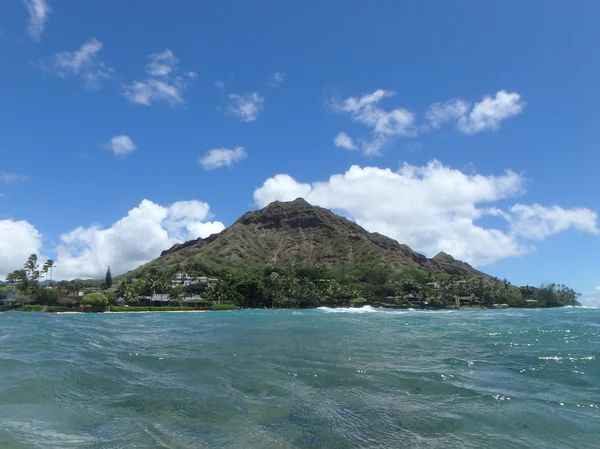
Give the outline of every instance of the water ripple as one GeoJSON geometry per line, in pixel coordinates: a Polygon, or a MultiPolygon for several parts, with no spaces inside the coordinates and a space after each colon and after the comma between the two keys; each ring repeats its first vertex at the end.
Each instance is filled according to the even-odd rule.
{"type": "Polygon", "coordinates": [[[248,311],[239,313],[181,314],[45,315],[36,313],[0,313],[0,448],[174,448],[229,447],[285,448],[408,447],[454,448],[595,447],[600,416],[600,311],[587,309],[459,311],[386,310],[365,308],[294,311],[248,311]]]}

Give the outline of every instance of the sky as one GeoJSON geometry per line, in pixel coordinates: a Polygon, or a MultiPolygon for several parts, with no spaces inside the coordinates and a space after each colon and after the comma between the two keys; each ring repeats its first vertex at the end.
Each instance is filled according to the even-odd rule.
{"type": "Polygon", "coordinates": [[[108,264],[117,275],[153,259],[174,243],[219,232],[248,210],[299,197],[352,219],[368,230],[385,234],[431,257],[442,250],[512,284],[565,283],[585,295],[586,304],[600,304],[600,238],[598,193],[600,68],[597,56],[599,2],[581,1],[569,6],[560,1],[364,1],[344,0],[291,2],[114,0],[6,0],[0,3],[0,56],[3,62],[0,95],[0,278],[21,266],[31,252],[55,260],[54,279],[102,277],[108,264]]]}

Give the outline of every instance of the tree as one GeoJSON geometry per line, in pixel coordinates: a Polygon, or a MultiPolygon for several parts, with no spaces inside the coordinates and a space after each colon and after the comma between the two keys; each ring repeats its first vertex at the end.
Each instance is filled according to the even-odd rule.
{"type": "Polygon", "coordinates": [[[241,297],[243,303],[238,305],[249,308],[253,308],[262,307],[264,298],[262,281],[256,277],[248,274],[244,274],[234,279],[234,287],[241,297]]]}
{"type": "Polygon", "coordinates": [[[179,304],[184,294],[184,290],[182,285],[178,284],[174,286],[169,288],[169,297],[175,300],[176,300],[179,304]]]}
{"type": "Polygon", "coordinates": [[[35,299],[38,304],[46,305],[50,305],[50,306],[58,304],[59,299],[59,295],[55,290],[47,288],[38,288],[36,292],[35,299]]]}
{"type": "Polygon", "coordinates": [[[108,307],[109,303],[108,298],[104,294],[98,293],[88,293],[83,297],[82,302],[83,307],[90,307],[98,309],[104,310],[108,307]]]}
{"type": "Polygon", "coordinates": [[[279,273],[275,271],[271,271],[270,266],[265,272],[265,281],[266,295],[270,300],[272,310],[274,307],[275,303],[279,304],[283,295],[284,285],[284,281],[283,276],[279,273]]]}
{"type": "Polygon", "coordinates": [[[224,270],[221,278],[211,285],[206,294],[207,299],[216,303],[229,302],[239,304],[243,301],[243,297],[238,293],[234,287],[232,274],[228,270],[224,270]]]}
{"type": "Polygon", "coordinates": [[[27,294],[30,285],[26,270],[21,268],[20,270],[16,270],[8,274],[6,279],[9,282],[18,284],[17,287],[23,294],[27,294]]]}
{"type": "Polygon", "coordinates": [[[48,272],[50,273],[49,278],[46,276],[49,281],[53,280],[52,279],[52,270],[54,266],[54,260],[50,259],[48,259],[43,265],[42,271],[43,271],[47,276],[48,272]]]}
{"type": "Polygon", "coordinates": [[[137,300],[138,296],[138,292],[135,285],[129,280],[123,280],[118,283],[116,292],[118,297],[123,298],[127,302],[133,302],[137,300]]]}
{"type": "Polygon", "coordinates": [[[28,273],[29,278],[31,283],[35,284],[40,275],[38,270],[39,266],[38,262],[38,258],[36,254],[31,254],[28,259],[26,263],[24,264],[24,268],[28,273]]]}
{"type": "MultiPolygon", "coordinates": [[[[46,279],[47,281],[48,277],[48,274],[49,270],[48,266],[45,265],[47,264],[44,264],[41,271],[46,279]]],[[[48,282],[46,281],[45,283],[47,284],[48,282]]]]}
{"type": "Polygon", "coordinates": [[[105,288],[108,289],[112,287],[112,278],[110,264],[107,269],[106,275],[105,278],[105,288]]]}

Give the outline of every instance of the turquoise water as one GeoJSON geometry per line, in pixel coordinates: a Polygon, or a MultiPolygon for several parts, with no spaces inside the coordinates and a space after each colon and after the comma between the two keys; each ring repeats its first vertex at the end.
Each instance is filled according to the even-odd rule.
{"type": "Polygon", "coordinates": [[[258,311],[207,313],[173,313],[54,315],[31,313],[0,313],[0,448],[195,448],[210,447],[261,448],[429,448],[594,448],[600,446],[600,310],[577,308],[546,310],[424,311],[382,311],[366,308],[358,310],[258,311]]]}

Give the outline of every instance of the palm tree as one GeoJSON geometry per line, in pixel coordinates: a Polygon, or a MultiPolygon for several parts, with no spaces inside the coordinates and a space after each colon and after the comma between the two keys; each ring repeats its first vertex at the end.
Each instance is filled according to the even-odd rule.
{"type": "Polygon", "coordinates": [[[118,297],[122,297],[126,302],[134,302],[138,296],[138,292],[136,287],[133,283],[128,280],[123,280],[118,283],[116,293],[118,297]]]}
{"type": "Polygon", "coordinates": [[[37,277],[39,277],[39,272],[38,270],[39,266],[37,262],[38,262],[38,258],[36,254],[31,254],[28,259],[26,263],[24,264],[24,268],[29,274],[31,282],[34,283],[37,277]],[[36,275],[37,272],[37,276],[36,275]]]}
{"type": "Polygon", "coordinates": [[[184,279],[187,275],[188,276],[194,280],[197,276],[197,271],[194,262],[190,261],[183,266],[184,275],[184,279]]]}
{"type": "Polygon", "coordinates": [[[42,272],[44,277],[47,279],[48,275],[49,267],[45,264],[44,264],[41,271],[42,272]]]}
{"type": "Polygon", "coordinates": [[[22,293],[26,294],[29,289],[30,284],[26,269],[19,269],[21,270],[16,270],[8,274],[6,279],[10,282],[18,283],[18,288],[22,293]]]}
{"type": "Polygon", "coordinates": [[[183,286],[179,285],[175,285],[175,286],[169,288],[169,296],[178,302],[178,303],[181,307],[181,299],[183,296],[184,291],[183,290],[183,286]]]}

